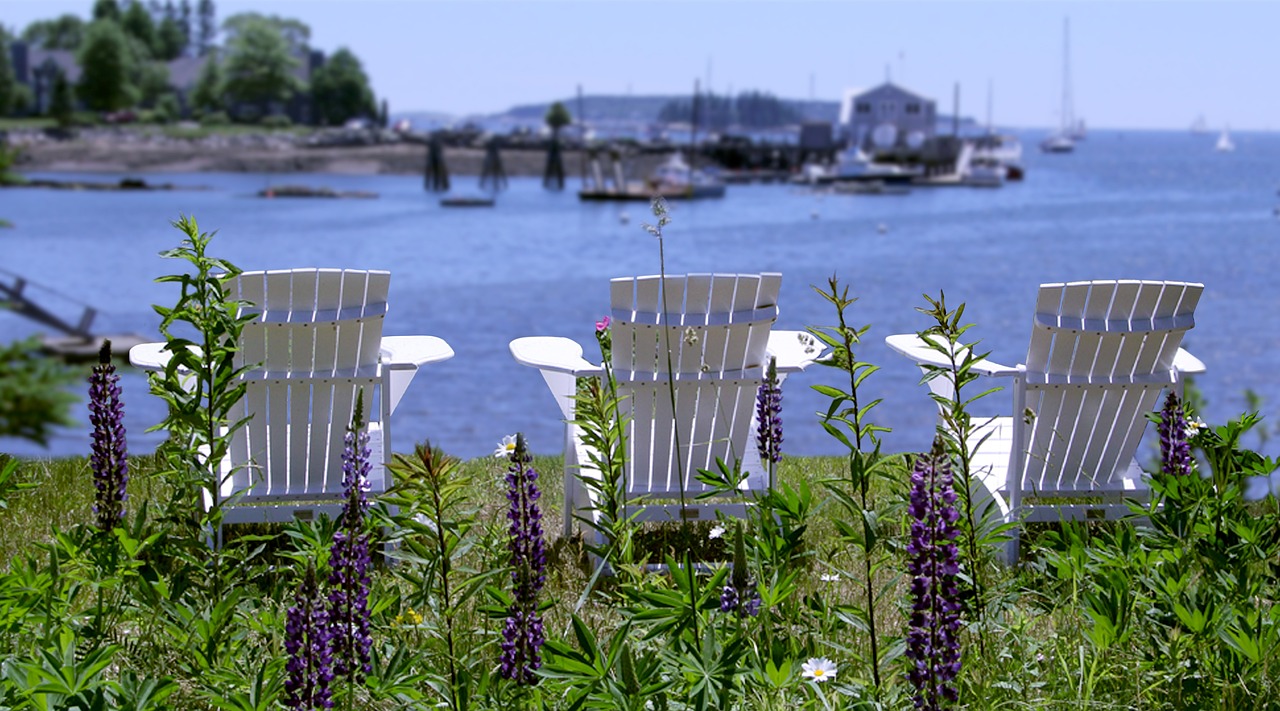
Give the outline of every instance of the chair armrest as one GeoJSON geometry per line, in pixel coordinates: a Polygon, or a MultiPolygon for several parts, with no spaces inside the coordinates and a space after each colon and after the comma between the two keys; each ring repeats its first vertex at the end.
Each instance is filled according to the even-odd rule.
{"type": "Polygon", "coordinates": [[[1181,374],[1198,374],[1206,372],[1207,368],[1204,363],[1184,349],[1179,348],[1174,357],[1173,366],[1174,370],[1181,374]]]}
{"type": "MultiPolygon", "coordinates": [[[[951,368],[951,362],[942,352],[924,342],[917,334],[898,334],[885,337],[886,344],[893,350],[913,361],[921,367],[929,366],[951,368]]],[[[997,363],[983,358],[971,365],[971,371],[983,375],[999,377],[1014,376],[1021,372],[1021,368],[997,363]]],[[[940,336],[934,336],[935,342],[943,342],[940,336]]],[[[958,354],[963,356],[966,349],[962,348],[958,354]]]]}
{"type": "Polygon", "coordinates": [[[513,356],[518,363],[545,371],[567,374],[577,377],[602,376],[604,372],[603,366],[590,363],[584,359],[582,346],[571,339],[560,337],[525,337],[512,340],[508,346],[513,356]]]}
{"type": "Polygon", "coordinates": [[[129,351],[129,362],[134,366],[145,370],[162,371],[171,357],[171,353],[163,349],[168,342],[151,342],[134,345],[129,351]]]}
{"type": "Polygon", "coordinates": [[[382,338],[380,345],[384,364],[392,368],[415,368],[427,364],[446,360],[454,356],[454,351],[443,339],[432,336],[388,336],[382,338]]]}
{"type": "Polygon", "coordinates": [[[775,358],[777,362],[777,371],[781,374],[801,372],[824,355],[826,349],[823,343],[806,332],[802,331],[775,330],[770,332],[767,344],[768,355],[775,358]]]}

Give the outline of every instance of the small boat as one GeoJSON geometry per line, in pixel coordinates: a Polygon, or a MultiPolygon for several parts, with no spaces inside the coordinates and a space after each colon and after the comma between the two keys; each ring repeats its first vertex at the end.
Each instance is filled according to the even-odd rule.
{"type": "Polygon", "coordinates": [[[1041,141],[1040,146],[1042,152],[1051,153],[1069,153],[1074,151],[1074,142],[1069,136],[1059,133],[1052,135],[1041,141]]]}
{"type": "Polygon", "coordinates": [[[655,169],[649,181],[649,186],[653,193],[669,197],[692,199],[701,198],[723,198],[726,191],[725,183],[716,172],[691,168],[679,152],[670,155],[667,160],[655,169]]]}
{"type": "Polygon", "coordinates": [[[491,207],[495,205],[495,200],[492,196],[474,195],[458,195],[441,198],[440,203],[441,207],[491,207]]]}
{"type": "Polygon", "coordinates": [[[1229,126],[1223,130],[1218,139],[1215,146],[1215,150],[1219,152],[1231,152],[1235,150],[1235,146],[1229,134],[1229,126]]]}
{"type": "Polygon", "coordinates": [[[835,166],[824,174],[817,177],[817,183],[822,184],[867,181],[876,181],[888,184],[906,184],[923,175],[922,169],[918,166],[909,166],[891,163],[879,163],[872,160],[859,147],[851,147],[839,152],[835,166]]]}

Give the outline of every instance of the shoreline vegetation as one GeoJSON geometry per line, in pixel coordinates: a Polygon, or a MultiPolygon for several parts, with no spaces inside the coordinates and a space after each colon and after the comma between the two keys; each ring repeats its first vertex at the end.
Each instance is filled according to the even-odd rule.
{"type": "MultiPolygon", "coordinates": [[[[8,144],[20,154],[12,167],[18,172],[159,173],[237,172],[252,173],[317,173],[359,175],[423,175],[428,151],[421,137],[380,130],[354,130],[332,129],[310,132],[281,131],[227,132],[160,130],[154,127],[112,127],[80,130],[68,137],[55,137],[42,130],[22,129],[8,131],[8,144]]],[[[543,176],[548,151],[542,147],[511,145],[501,148],[503,166],[508,176],[543,176]]],[[[479,176],[486,151],[483,147],[444,146],[444,158],[451,176],[479,176]]],[[[561,154],[567,177],[572,178],[581,171],[581,150],[563,149],[561,154]]],[[[640,156],[637,171],[659,163],[662,156],[640,156]]]]}

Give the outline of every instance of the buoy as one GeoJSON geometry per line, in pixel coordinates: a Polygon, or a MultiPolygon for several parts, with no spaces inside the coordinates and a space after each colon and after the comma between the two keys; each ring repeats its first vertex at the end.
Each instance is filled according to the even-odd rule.
{"type": "Polygon", "coordinates": [[[877,231],[881,234],[887,233],[889,227],[884,223],[879,223],[877,227],[877,231]]]}
{"type": "Polygon", "coordinates": [[[630,219],[629,215],[625,210],[619,214],[619,221],[623,224],[628,224],[630,219]]]}

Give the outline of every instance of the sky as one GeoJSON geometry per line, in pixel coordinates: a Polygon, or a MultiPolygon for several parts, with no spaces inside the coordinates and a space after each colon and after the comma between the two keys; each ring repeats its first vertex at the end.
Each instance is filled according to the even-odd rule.
{"type": "MultiPolygon", "coordinates": [[[[985,122],[989,98],[996,125],[1025,128],[1057,126],[1063,101],[1064,21],[1070,20],[1070,86],[1074,110],[1092,128],[1187,129],[1201,114],[1211,129],[1272,130],[1280,127],[1280,100],[1273,95],[1280,58],[1280,2],[1114,0],[1110,2],[924,0],[785,0],[577,0],[215,0],[219,19],[248,10],[300,19],[312,28],[312,46],[331,52],[345,45],[361,59],[377,96],[388,100],[391,112],[437,111],[455,115],[498,113],[514,105],[572,98],[580,85],[585,94],[692,94],[695,79],[718,93],[759,90],[785,98],[839,101],[846,89],[875,87],[890,76],[894,82],[937,101],[940,113],[951,113],[955,86],[960,86],[960,113],[985,122]]],[[[93,0],[0,0],[0,23],[18,32],[31,21],[71,13],[88,18],[93,0]]]]}

